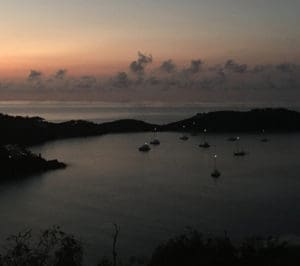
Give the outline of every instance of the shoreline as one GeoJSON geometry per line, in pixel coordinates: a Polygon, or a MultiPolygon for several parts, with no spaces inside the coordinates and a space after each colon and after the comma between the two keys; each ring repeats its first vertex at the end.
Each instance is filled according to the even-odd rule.
{"type": "Polygon", "coordinates": [[[49,141],[70,138],[95,136],[114,133],[127,133],[150,132],[156,130],[159,132],[185,132],[189,133],[196,132],[203,132],[204,128],[209,133],[261,133],[263,129],[267,133],[285,133],[300,132],[300,112],[290,110],[282,108],[266,108],[262,109],[253,109],[249,111],[219,111],[203,113],[199,113],[189,118],[175,122],[164,124],[158,124],[148,123],[141,120],[127,119],[118,120],[98,124],[84,120],[73,120],[56,123],[47,121],[40,117],[25,117],[0,114],[0,144],[16,144],[28,146],[43,143],[49,141]]]}
{"type": "Polygon", "coordinates": [[[50,141],[113,134],[149,132],[184,132],[192,134],[204,132],[217,134],[222,133],[236,134],[237,133],[254,133],[258,134],[267,133],[293,133],[300,132],[300,113],[296,111],[280,108],[275,109],[271,108],[264,109],[254,109],[250,111],[220,111],[204,113],[199,113],[189,118],[175,122],[162,125],[153,124],[138,120],[130,119],[119,120],[98,124],[83,120],[73,120],[60,123],[49,122],[39,117],[28,117],[12,116],[0,114],[0,151],[2,148],[2,156],[0,159],[7,169],[4,169],[3,173],[11,176],[16,176],[21,173],[23,175],[28,173],[30,175],[40,171],[44,172],[51,170],[65,168],[65,164],[54,159],[49,161],[28,151],[25,147],[41,144],[50,141]],[[5,148],[8,146],[12,147],[12,154],[19,154],[15,160],[11,159],[11,153],[5,148]]]}
{"type": "Polygon", "coordinates": [[[0,159],[2,167],[1,168],[1,176],[0,181],[11,179],[22,179],[28,176],[34,175],[34,174],[46,172],[52,170],[62,169],[66,168],[66,164],[55,159],[49,160],[44,159],[40,154],[36,154],[32,152],[25,148],[18,145],[4,145],[0,147],[0,159]]]}

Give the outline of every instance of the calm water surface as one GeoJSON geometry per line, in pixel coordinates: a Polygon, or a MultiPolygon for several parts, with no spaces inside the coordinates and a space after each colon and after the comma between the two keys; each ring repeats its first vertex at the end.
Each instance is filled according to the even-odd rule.
{"type": "Polygon", "coordinates": [[[259,135],[241,135],[241,145],[250,153],[243,158],[233,158],[233,152],[236,148],[235,143],[226,141],[228,135],[210,135],[206,138],[214,147],[204,150],[198,147],[203,137],[195,136],[184,142],[179,140],[180,133],[162,133],[158,135],[161,145],[152,149],[148,154],[139,153],[137,148],[153,136],[149,133],[140,134],[119,134],[88,138],[75,139],[50,142],[37,147],[32,147],[33,152],[41,152],[47,159],[56,158],[67,163],[68,167],[64,170],[53,171],[29,178],[24,181],[0,184],[0,239],[25,228],[42,229],[54,224],[60,225],[66,230],[80,236],[88,251],[89,261],[94,261],[103,254],[110,252],[113,223],[119,224],[121,228],[119,247],[121,255],[128,254],[136,255],[149,253],[159,242],[184,231],[185,226],[192,226],[201,231],[221,234],[226,229],[232,237],[238,238],[250,234],[268,235],[273,234],[294,237],[300,236],[300,165],[298,160],[300,156],[300,134],[269,135],[270,142],[262,143],[259,135]],[[215,152],[219,155],[217,165],[222,174],[219,180],[213,180],[210,176],[213,167],[212,156],[215,152]]]}
{"type": "MultiPolygon", "coordinates": [[[[244,103],[206,103],[173,105],[157,104],[151,104],[131,103],[133,104],[120,103],[86,102],[2,102],[0,100],[0,113],[6,113],[11,115],[30,116],[39,116],[51,121],[58,122],[75,119],[80,119],[93,121],[99,123],[106,122],[118,119],[125,119],[129,118],[134,119],[138,119],[153,123],[167,123],[176,121],[187,118],[199,112],[204,112],[220,110],[247,110],[258,107],[283,107],[287,105],[284,103],[276,103],[272,104],[268,103],[254,103],[245,105],[244,103]]],[[[300,111],[300,106],[293,106],[292,109],[300,111]]]]}

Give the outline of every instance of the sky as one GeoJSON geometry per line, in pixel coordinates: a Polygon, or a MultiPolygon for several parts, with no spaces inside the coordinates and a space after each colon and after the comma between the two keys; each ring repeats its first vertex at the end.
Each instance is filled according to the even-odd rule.
{"type": "Polygon", "coordinates": [[[1,34],[0,51],[0,79],[11,82],[30,78],[31,70],[50,76],[61,70],[67,70],[68,75],[79,78],[84,76],[103,77],[112,77],[119,72],[131,72],[130,64],[137,59],[139,50],[144,55],[152,55],[151,64],[152,69],[157,68],[166,60],[170,59],[183,69],[189,68],[192,60],[200,60],[212,66],[225,63],[230,60],[251,66],[283,63],[298,64],[300,60],[300,41],[299,20],[300,0],[294,0],[184,0],[44,0],[10,0],[0,2],[0,30],[1,34]]]}
{"type": "Polygon", "coordinates": [[[300,0],[256,0],[252,1],[240,0],[122,0],[25,0],[12,0],[0,2],[1,60],[1,75],[17,76],[22,75],[31,68],[40,68],[46,71],[63,67],[71,69],[82,74],[86,72],[104,74],[119,70],[135,57],[138,50],[153,54],[158,60],[171,58],[179,62],[184,62],[196,57],[200,57],[206,60],[216,61],[228,58],[244,60],[250,63],[260,63],[283,62],[300,59],[300,41],[299,20],[300,0]]]}

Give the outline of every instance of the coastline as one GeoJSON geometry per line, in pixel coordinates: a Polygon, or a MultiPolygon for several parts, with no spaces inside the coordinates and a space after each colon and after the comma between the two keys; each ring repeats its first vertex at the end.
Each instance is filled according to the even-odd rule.
{"type": "Polygon", "coordinates": [[[248,111],[220,111],[204,113],[199,113],[187,119],[162,125],[148,123],[140,120],[128,119],[119,120],[98,124],[83,120],[74,120],[58,123],[49,122],[39,117],[28,117],[12,116],[0,114],[0,147],[3,151],[1,159],[5,166],[3,173],[8,176],[29,175],[37,172],[41,172],[57,169],[65,168],[67,164],[54,160],[47,161],[40,155],[36,155],[28,151],[26,148],[49,141],[63,139],[104,135],[105,134],[126,133],[149,132],[185,132],[191,134],[203,132],[204,130],[208,133],[254,133],[261,134],[263,131],[269,133],[292,133],[300,131],[300,114],[299,112],[281,108],[266,108],[264,109],[255,109],[248,111]],[[19,154],[16,159],[11,159],[12,156],[6,147],[12,147],[13,154],[19,154]]]}
{"type": "Polygon", "coordinates": [[[133,119],[123,119],[99,124],[83,120],[73,120],[57,123],[47,121],[40,117],[29,117],[13,116],[0,114],[0,144],[18,144],[28,146],[41,143],[48,141],[69,138],[94,136],[115,133],[126,133],[149,132],[156,130],[163,132],[180,132],[184,131],[188,133],[196,131],[202,132],[204,128],[209,133],[243,133],[259,133],[263,130],[269,133],[292,132],[300,131],[300,112],[290,110],[282,108],[264,108],[262,109],[253,109],[249,111],[220,111],[203,113],[199,113],[189,118],[175,122],[164,124],[155,124],[133,119]]]}

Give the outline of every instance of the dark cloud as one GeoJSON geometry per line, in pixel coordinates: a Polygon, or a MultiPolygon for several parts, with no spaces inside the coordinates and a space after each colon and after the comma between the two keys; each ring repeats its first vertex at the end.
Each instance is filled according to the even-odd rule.
{"type": "Polygon", "coordinates": [[[35,70],[30,70],[29,77],[28,75],[28,80],[32,81],[35,80],[40,79],[42,76],[42,72],[35,70]]]}
{"type": "Polygon", "coordinates": [[[187,72],[194,74],[198,74],[196,73],[200,72],[201,68],[203,65],[204,64],[202,60],[192,60],[188,69],[187,68],[187,72]]]}
{"type": "Polygon", "coordinates": [[[77,81],[76,79],[77,86],[75,87],[82,89],[90,89],[94,88],[97,84],[97,80],[94,76],[87,75],[85,76],[81,76],[77,81]]]}
{"type": "Polygon", "coordinates": [[[290,73],[294,72],[297,68],[298,67],[294,64],[288,63],[281,63],[283,64],[276,65],[276,69],[282,72],[286,73],[290,73]]]}
{"type": "Polygon", "coordinates": [[[126,72],[119,72],[115,78],[114,77],[113,85],[116,87],[122,88],[123,87],[128,87],[130,85],[130,81],[128,76],[126,72]]]}
{"type": "Polygon", "coordinates": [[[133,73],[143,74],[144,72],[144,67],[136,61],[134,61],[130,64],[130,68],[133,73]]]}
{"type": "Polygon", "coordinates": [[[224,76],[218,75],[219,76],[210,77],[206,77],[202,79],[197,81],[197,86],[203,89],[219,89],[225,85],[225,80],[224,76]]]}
{"type": "Polygon", "coordinates": [[[152,62],[152,56],[151,54],[149,55],[142,54],[141,52],[138,52],[138,62],[141,64],[147,64],[152,62]]]}
{"type": "Polygon", "coordinates": [[[208,71],[215,72],[216,71],[223,70],[223,66],[219,64],[216,65],[212,66],[210,66],[208,67],[208,71]]]}
{"type": "Polygon", "coordinates": [[[138,74],[139,75],[143,75],[145,72],[145,68],[148,64],[152,63],[152,55],[147,55],[143,54],[140,52],[138,52],[138,59],[130,64],[130,70],[134,73],[138,74]]]}
{"type": "Polygon", "coordinates": [[[161,82],[162,81],[158,78],[154,76],[151,76],[146,82],[151,85],[154,86],[156,86],[160,84],[161,82]]]}
{"type": "Polygon", "coordinates": [[[172,60],[170,58],[169,60],[162,62],[161,67],[160,65],[160,70],[167,73],[171,73],[175,72],[176,68],[176,66],[172,60]]]}
{"type": "Polygon", "coordinates": [[[218,76],[224,79],[226,78],[226,74],[225,74],[224,70],[221,69],[216,72],[218,76]]]}
{"type": "Polygon", "coordinates": [[[262,65],[255,65],[250,71],[250,72],[254,73],[258,74],[256,73],[261,73],[265,71],[266,70],[268,66],[262,65]]]}
{"type": "Polygon", "coordinates": [[[224,69],[227,70],[237,73],[245,73],[247,71],[248,67],[246,64],[239,64],[235,62],[236,61],[230,59],[230,60],[227,61],[224,66],[224,69]]]}
{"type": "Polygon", "coordinates": [[[55,73],[54,77],[57,79],[64,79],[67,73],[67,70],[65,69],[60,69],[55,73]]]}
{"type": "Polygon", "coordinates": [[[211,67],[208,67],[207,71],[210,73],[215,74],[218,78],[222,78],[225,79],[226,77],[226,76],[223,66],[219,65],[215,65],[211,67]]]}
{"type": "Polygon", "coordinates": [[[61,68],[51,75],[47,76],[36,70],[31,70],[27,80],[22,82],[10,84],[4,80],[0,80],[0,89],[2,94],[9,93],[13,94],[21,91],[21,95],[32,92],[31,95],[40,95],[45,98],[51,95],[54,99],[58,95],[71,95],[75,97],[94,95],[96,99],[111,99],[114,97],[124,97],[144,100],[159,99],[162,97],[167,100],[171,97],[181,100],[181,98],[188,98],[192,100],[201,99],[202,95],[211,95],[213,99],[226,94],[230,96],[239,94],[242,98],[253,94],[258,99],[260,94],[269,97],[274,94],[282,96],[296,94],[300,87],[300,65],[296,63],[292,63],[288,62],[280,64],[258,65],[251,66],[232,60],[228,60],[220,65],[209,65],[209,63],[204,64],[202,60],[192,60],[189,66],[185,67],[180,67],[174,63],[171,59],[162,61],[160,65],[156,68],[150,68],[149,64],[153,61],[152,56],[143,54],[139,52],[137,59],[130,64],[130,68],[125,72],[120,72],[111,77],[98,77],[90,75],[78,77],[74,77],[67,75],[67,70],[61,68]]]}

